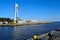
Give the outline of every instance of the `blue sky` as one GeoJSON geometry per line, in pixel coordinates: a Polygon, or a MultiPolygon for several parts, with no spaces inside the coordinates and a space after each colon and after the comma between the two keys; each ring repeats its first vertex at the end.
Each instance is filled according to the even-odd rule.
{"type": "Polygon", "coordinates": [[[38,20],[49,21],[60,21],[60,0],[0,0],[0,17],[7,17],[8,19],[8,17],[13,19],[14,17],[14,7],[15,3],[18,3],[19,7],[19,11],[18,15],[20,19],[32,20],[30,19],[34,20],[38,20]]]}

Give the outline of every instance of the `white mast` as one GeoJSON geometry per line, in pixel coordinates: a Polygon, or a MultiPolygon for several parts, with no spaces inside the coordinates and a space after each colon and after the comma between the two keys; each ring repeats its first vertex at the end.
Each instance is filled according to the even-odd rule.
{"type": "Polygon", "coordinates": [[[18,9],[18,4],[15,4],[15,12],[14,23],[17,19],[18,9]]]}

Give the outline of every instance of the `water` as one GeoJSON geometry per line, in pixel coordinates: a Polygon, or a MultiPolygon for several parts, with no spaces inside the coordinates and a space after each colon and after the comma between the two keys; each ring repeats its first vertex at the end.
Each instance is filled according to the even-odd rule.
{"type": "Polygon", "coordinates": [[[32,37],[33,37],[34,34],[39,35],[40,35],[47,32],[55,30],[59,28],[60,28],[60,23],[54,23],[50,24],[44,24],[36,25],[24,26],[19,26],[15,27],[11,26],[0,26],[0,40],[26,40],[32,37]]]}

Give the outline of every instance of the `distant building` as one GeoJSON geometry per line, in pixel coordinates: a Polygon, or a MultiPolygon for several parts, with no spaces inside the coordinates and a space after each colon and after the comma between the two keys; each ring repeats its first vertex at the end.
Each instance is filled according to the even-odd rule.
{"type": "Polygon", "coordinates": [[[4,23],[0,21],[0,24],[2,24],[4,23]]]}
{"type": "Polygon", "coordinates": [[[18,21],[18,24],[26,24],[26,21],[18,21]]]}
{"type": "Polygon", "coordinates": [[[8,22],[6,21],[1,22],[4,24],[8,24],[8,22]]]}

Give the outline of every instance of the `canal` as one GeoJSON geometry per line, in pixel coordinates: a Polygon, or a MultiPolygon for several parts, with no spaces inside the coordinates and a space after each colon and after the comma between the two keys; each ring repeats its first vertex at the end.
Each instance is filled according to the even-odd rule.
{"type": "Polygon", "coordinates": [[[57,29],[60,28],[60,23],[54,23],[50,24],[44,24],[34,25],[22,26],[14,26],[16,27],[10,26],[0,26],[0,40],[26,40],[32,37],[33,37],[34,34],[39,35],[52,31],[57,29]]]}

